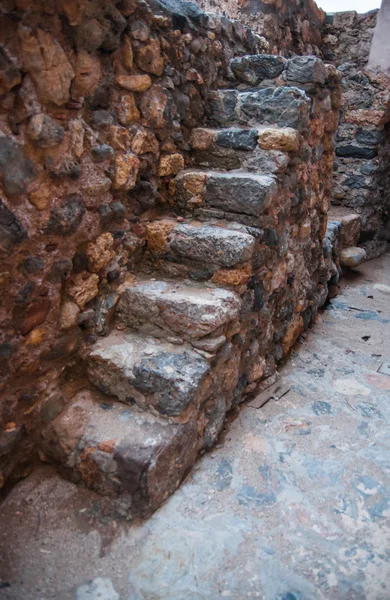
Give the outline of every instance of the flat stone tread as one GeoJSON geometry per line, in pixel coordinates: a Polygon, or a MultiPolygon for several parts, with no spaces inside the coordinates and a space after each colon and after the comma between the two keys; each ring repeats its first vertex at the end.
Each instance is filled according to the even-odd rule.
{"type": "Polygon", "coordinates": [[[151,336],[147,336],[133,332],[128,332],[113,330],[108,336],[100,338],[89,353],[89,358],[93,360],[95,358],[102,358],[116,364],[126,375],[131,377],[135,366],[141,362],[144,358],[149,359],[156,355],[163,353],[170,353],[178,355],[184,355],[199,359],[199,355],[191,349],[191,346],[184,344],[180,345],[172,344],[168,342],[162,341],[151,336]]]}
{"type": "Polygon", "coordinates": [[[141,410],[135,406],[130,407],[118,401],[103,402],[89,390],[86,389],[78,393],[75,401],[67,407],[65,412],[60,418],[70,419],[78,417],[78,408],[82,408],[87,423],[83,436],[83,440],[96,444],[115,439],[117,444],[125,442],[134,446],[158,448],[164,440],[168,439],[175,434],[177,426],[166,419],[141,410]]]}

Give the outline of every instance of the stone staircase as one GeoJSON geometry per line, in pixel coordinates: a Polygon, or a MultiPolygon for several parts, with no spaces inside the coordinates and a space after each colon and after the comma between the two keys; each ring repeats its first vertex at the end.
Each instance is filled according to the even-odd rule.
{"type": "MultiPolygon", "coordinates": [[[[231,66],[237,78],[235,89],[214,91],[209,97],[209,121],[204,128],[193,129],[190,141],[191,151],[186,169],[178,173],[167,186],[167,209],[161,217],[145,224],[146,248],[137,273],[121,284],[109,334],[81,352],[89,383],[75,395],[65,409],[43,432],[41,448],[46,458],[57,461],[71,478],[115,499],[118,510],[127,516],[148,516],[172,493],[191,469],[200,450],[211,448],[221,430],[227,411],[260,389],[261,380],[273,377],[277,362],[286,355],[301,332],[309,325],[328,295],[327,282],[332,276],[332,240],[313,244],[308,232],[314,227],[308,220],[309,200],[301,197],[295,172],[310,147],[305,139],[312,108],[311,96],[288,81],[295,63],[278,57],[258,55],[233,60],[231,66]],[[296,246],[288,241],[288,231],[282,222],[289,211],[297,211],[300,224],[296,246]],[[287,80],[269,83],[284,72],[287,80]],[[241,90],[243,83],[259,87],[241,90]],[[308,256],[316,256],[313,265],[308,256]],[[294,268],[288,265],[294,259],[294,268]]],[[[324,76],[322,62],[313,57],[307,68],[312,74],[301,86],[312,87],[324,76]]],[[[314,225],[325,233],[327,215],[314,225]]]]}

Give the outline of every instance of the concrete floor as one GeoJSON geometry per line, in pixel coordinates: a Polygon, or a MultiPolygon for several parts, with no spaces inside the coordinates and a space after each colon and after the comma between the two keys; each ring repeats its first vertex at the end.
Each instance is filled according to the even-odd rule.
{"type": "Polygon", "coordinates": [[[109,517],[106,506],[96,495],[64,481],[45,467],[16,486],[0,509],[0,580],[11,585],[0,589],[0,599],[71,600],[78,584],[99,576],[109,577],[122,600],[207,600],[257,598],[268,600],[390,600],[390,254],[365,265],[345,279],[342,293],[319,318],[317,324],[299,344],[282,372],[282,380],[292,389],[282,400],[270,402],[261,409],[245,407],[228,429],[223,444],[204,457],[178,492],[145,524],[126,525],[109,517]],[[382,364],[389,365],[388,374],[378,372],[382,364]]]}

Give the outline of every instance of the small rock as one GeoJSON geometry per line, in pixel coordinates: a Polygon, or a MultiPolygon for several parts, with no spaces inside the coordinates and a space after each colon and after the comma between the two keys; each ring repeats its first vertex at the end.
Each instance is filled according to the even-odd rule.
{"type": "Polygon", "coordinates": [[[170,120],[170,116],[168,108],[168,96],[162,86],[154,85],[143,94],[140,103],[140,110],[145,121],[145,125],[151,128],[163,128],[170,120]]]}
{"type": "Polygon", "coordinates": [[[116,83],[121,87],[129,91],[134,92],[142,92],[147,90],[152,86],[152,81],[149,75],[145,74],[146,75],[135,75],[131,76],[125,75],[121,75],[116,77],[116,83]]]}
{"type": "Polygon", "coordinates": [[[133,94],[124,95],[120,98],[119,105],[117,111],[118,121],[123,125],[129,125],[136,122],[140,120],[140,113],[135,102],[133,94]]]}
{"type": "Polygon", "coordinates": [[[63,304],[60,315],[60,329],[64,330],[68,329],[77,325],[77,321],[78,315],[80,311],[79,307],[74,302],[68,301],[63,304]]]}
{"type": "Polygon", "coordinates": [[[159,150],[159,145],[156,137],[153,132],[148,129],[144,128],[139,128],[136,132],[131,143],[131,148],[134,153],[141,155],[147,153],[158,154],[159,150]]]}
{"type": "Polygon", "coordinates": [[[20,439],[22,435],[22,425],[17,426],[14,422],[6,423],[4,430],[0,430],[0,458],[6,454],[11,451],[20,439]]]}
{"type": "Polygon", "coordinates": [[[86,252],[88,259],[89,270],[97,273],[113,259],[115,255],[113,248],[114,244],[114,240],[111,233],[104,233],[97,238],[94,242],[90,242],[87,247],[86,252]]]}
{"type": "Polygon", "coordinates": [[[0,198],[0,244],[3,249],[9,249],[12,245],[21,243],[23,241],[28,237],[26,231],[20,222],[11,210],[9,210],[5,203],[0,198]]]}
{"type": "Polygon", "coordinates": [[[98,290],[99,276],[96,274],[91,274],[85,271],[74,276],[73,281],[68,290],[69,295],[72,296],[80,308],[84,308],[87,303],[97,296],[98,290]]]}
{"type": "Polygon", "coordinates": [[[230,64],[235,76],[241,81],[250,85],[256,85],[261,81],[268,79],[273,79],[279,76],[282,72],[287,60],[280,56],[257,54],[234,58],[230,64]]]}
{"type": "Polygon", "coordinates": [[[26,273],[31,274],[36,274],[43,271],[44,267],[44,263],[42,260],[39,256],[30,256],[24,260],[23,263],[23,268],[26,273]]]}
{"type": "Polygon", "coordinates": [[[41,148],[45,148],[57,145],[61,143],[64,137],[64,128],[53,119],[47,115],[41,113],[32,116],[27,127],[27,134],[32,141],[34,141],[37,146],[41,148]]]}
{"type": "Polygon", "coordinates": [[[158,175],[161,176],[176,175],[180,171],[184,169],[184,159],[182,155],[177,153],[178,154],[173,154],[161,157],[159,165],[158,175]]]}
{"type": "Polygon", "coordinates": [[[112,125],[114,121],[113,116],[109,111],[101,109],[102,110],[96,110],[91,113],[91,117],[92,123],[98,127],[109,126],[107,125],[112,125]]]}
{"type": "Polygon", "coordinates": [[[326,71],[325,66],[321,59],[313,56],[295,56],[287,61],[287,65],[285,73],[285,77],[287,81],[299,82],[300,83],[315,83],[324,84],[326,77],[326,71]]]}
{"type": "Polygon", "coordinates": [[[25,157],[22,147],[17,144],[15,140],[10,137],[0,136],[0,175],[2,175],[4,189],[7,194],[12,195],[18,195],[24,193],[29,183],[35,178],[36,174],[34,163],[25,157]]]}
{"type": "Polygon", "coordinates": [[[112,147],[110,145],[106,144],[102,144],[91,149],[92,156],[96,163],[97,162],[103,162],[107,160],[111,160],[114,156],[114,151],[112,147]]]}
{"type": "Polygon", "coordinates": [[[340,254],[340,265],[347,267],[356,267],[358,266],[367,259],[366,252],[363,248],[355,247],[350,247],[342,250],[340,254]]]}
{"type": "Polygon", "coordinates": [[[57,206],[52,209],[49,221],[47,225],[47,231],[51,233],[56,233],[62,235],[69,235],[75,232],[79,226],[86,209],[83,201],[80,195],[76,194],[73,194],[64,199],[61,205],[57,206]]]}
{"type": "Polygon", "coordinates": [[[150,33],[150,29],[147,24],[142,21],[133,21],[130,26],[130,30],[132,38],[141,41],[146,41],[149,39],[150,33]]]}
{"type": "Polygon", "coordinates": [[[161,49],[160,42],[157,38],[152,38],[147,45],[141,47],[136,54],[136,62],[138,67],[142,70],[160,77],[163,73],[164,67],[164,60],[161,54],[161,49]]]}
{"type": "Polygon", "coordinates": [[[122,57],[122,61],[123,65],[126,69],[131,70],[133,66],[133,51],[131,41],[128,36],[124,36],[124,39],[123,44],[121,49],[122,57]]]}
{"type": "Polygon", "coordinates": [[[258,143],[261,148],[266,149],[285,151],[298,151],[300,144],[300,135],[295,129],[287,127],[279,129],[280,128],[273,128],[269,127],[264,129],[259,132],[258,143]]]}
{"type": "Polygon", "coordinates": [[[131,189],[135,187],[139,170],[141,165],[140,161],[134,154],[129,153],[115,156],[115,174],[113,184],[114,189],[123,191],[131,189]]]}

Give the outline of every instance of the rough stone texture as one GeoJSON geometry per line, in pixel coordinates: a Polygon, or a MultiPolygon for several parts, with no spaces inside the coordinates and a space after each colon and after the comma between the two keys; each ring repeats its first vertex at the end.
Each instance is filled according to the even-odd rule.
{"type": "Polygon", "coordinates": [[[106,600],[119,600],[119,594],[115,590],[111,580],[107,578],[98,577],[79,586],[76,591],[76,600],[100,600],[103,598],[106,600]]]}
{"type": "Polygon", "coordinates": [[[325,18],[325,13],[311,0],[305,0],[301,2],[294,0],[250,0],[244,3],[233,0],[219,0],[217,4],[212,0],[198,0],[197,4],[207,11],[219,13],[235,20],[233,26],[244,38],[246,25],[268,41],[267,50],[272,53],[287,56],[294,54],[304,54],[320,56],[320,51],[322,43],[321,31],[325,18]]]}
{"type": "Polygon", "coordinates": [[[249,85],[256,85],[262,81],[268,79],[273,79],[279,76],[283,71],[285,64],[283,57],[271,55],[254,55],[235,58],[231,61],[231,67],[237,79],[249,85]]]}
{"type": "MultiPolygon", "coordinates": [[[[232,74],[231,59],[243,56],[258,65],[268,43],[241,23],[203,13],[196,5],[172,0],[141,2],[64,2],[42,6],[26,0],[1,7],[0,30],[4,33],[0,58],[2,94],[0,108],[0,228],[1,246],[0,431],[18,432],[15,445],[5,443],[0,463],[0,486],[7,490],[40,457],[41,431],[68,411],[78,390],[97,385],[106,397],[113,393],[133,411],[137,408],[189,425],[197,440],[190,457],[215,442],[226,412],[256,393],[264,378],[269,378],[302,331],[310,325],[328,296],[328,281],[337,292],[339,272],[338,254],[341,226],[326,229],[339,81],[336,71],[326,67],[326,80],[320,83],[318,61],[303,84],[285,81],[286,61],[266,58],[282,74],[249,89],[232,74]],[[294,127],[303,137],[295,152],[259,148],[257,132],[265,126],[294,127]],[[126,309],[137,317],[121,322],[125,297],[145,279],[150,283],[126,309]],[[211,166],[190,147],[194,129],[214,158],[211,166]],[[225,131],[209,134],[210,124],[223,124],[225,131]],[[123,329],[138,328],[138,335],[123,329]]],[[[83,462],[81,480],[105,494],[100,472],[82,444],[71,466],[64,455],[56,454],[55,442],[47,458],[69,473],[79,459],[83,462]]],[[[176,488],[181,478],[161,467],[165,488],[152,502],[153,509],[176,488]]],[[[76,413],[67,422],[70,428],[77,425],[76,413]]],[[[141,433],[134,453],[142,454],[141,433]]]]}
{"type": "Polygon", "coordinates": [[[165,416],[176,417],[197,406],[205,392],[203,384],[209,370],[207,363],[191,349],[159,342],[152,338],[140,335],[115,332],[99,341],[88,356],[88,375],[92,383],[105,393],[117,396],[119,400],[130,405],[136,403],[142,408],[149,407],[165,416]]]}
{"type": "Polygon", "coordinates": [[[129,326],[136,327],[147,332],[149,324],[165,329],[181,336],[185,339],[197,339],[213,333],[238,318],[240,309],[240,299],[233,293],[226,290],[199,287],[172,282],[145,280],[140,280],[126,287],[121,296],[118,307],[119,320],[129,326]]]}
{"type": "Polygon", "coordinates": [[[356,267],[358,266],[367,259],[366,251],[362,248],[356,247],[349,247],[341,250],[340,255],[340,265],[347,267],[356,267]]]}
{"type": "Polygon", "coordinates": [[[112,515],[111,502],[95,493],[64,480],[46,465],[16,485],[0,507],[0,546],[8,551],[0,553],[0,579],[10,587],[0,590],[5,600],[53,600],[74,600],[75,589],[89,579],[109,576],[121,598],[188,599],[259,598],[263,600],[342,599],[385,600],[390,594],[389,532],[388,509],[390,494],[388,425],[390,418],[389,392],[390,378],[380,370],[385,358],[390,356],[389,322],[390,316],[390,255],[360,266],[358,275],[349,280],[338,298],[331,301],[304,340],[296,346],[294,356],[281,368],[279,384],[290,390],[287,395],[258,409],[243,405],[238,417],[230,424],[222,443],[204,456],[180,488],[148,522],[128,524],[112,515]]]}
{"type": "Polygon", "coordinates": [[[105,405],[89,391],[85,390],[78,393],[70,402],[68,406],[42,433],[42,449],[50,458],[59,460],[71,470],[73,478],[82,480],[86,485],[104,495],[118,498],[118,510],[125,516],[146,516],[156,509],[163,501],[178,485],[195,460],[197,451],[197,432],[195,423],[173,424],[141,411],[130,410],[122,404],[115,402],[105,405]]]}
{"type": "Polygon", "coordinates": [[[342,102],[339,127],[336,140],[336,155],[332,203],[349,209],[362,216],[360,243],[363,247],[369,243],[371,256],[375,244],[377,248],[377,255],[386,248],[386,240],[390,240],[390,199],[388,183],[389,171],[388,167],[390,152],[388,124],[390,120],[390,76],[383,73],[371,71],[367,66],[371,42],[378,10],[359,15],[355,12],[336,13],[324,30],[324,58],[332,61],[343,73],[342,102]]]}

